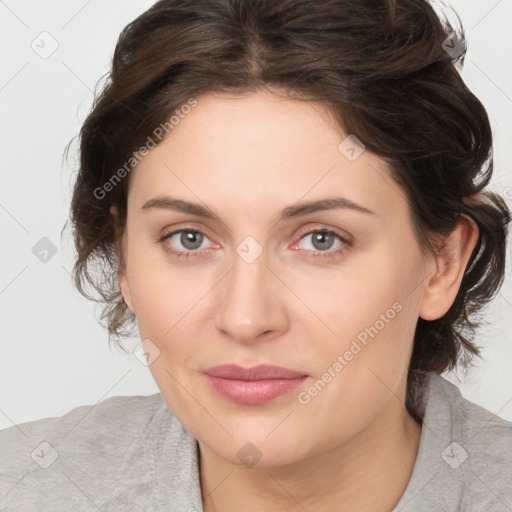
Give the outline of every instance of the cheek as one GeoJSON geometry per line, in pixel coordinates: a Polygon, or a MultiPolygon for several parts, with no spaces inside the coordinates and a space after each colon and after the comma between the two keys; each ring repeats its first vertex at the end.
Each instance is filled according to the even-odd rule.
{"type": "Polygon", "coordinates": [[[196,265],[182,265],[172,262],[161,247],[145,247],[141,244],[131,248],[128,270],[128,277],[132,299],[135,308],[139,330],[142,337],[158,340],[163,343],[172,338],[173,334],[193,318],[193,311],[197,307],[202,296],[206,294],[211,286],[211,272],[196,265]]]}
{"type": "Polygon", "coordinates": [[[190,370],[197,367],[197,355],[200,351],[200,342],[201,327],[197,317],[202,307],[201,297],[208,291],[207,278],[184,268],[179,269],[154,261],[150,264],[141,261],[142,265],[132,265],[129,273],[130,285],[134,305],[136,309],[137,323],[141,339],[148,339],[157,346],[158,356],[148,367],[171,410],[175,413],[190,409],[190,396],[183,390],[195,388],[197,375],[190,370]]]}
{"type": "MultiPolygon", "coordinates": [[[[343,433],[348,438],[367,426],[384,407],[402,394],[412,348],[419,301],[416,293],[412,293],[410,284],[419,270],[415,263],[397,268],[389,261],[381,260],[381,264],[363,273],[352,273],[344,279],[345,287],[340,287],[341,283],[330,283],[330,288],[325,290],[332,300],[325,302],[324,321],[337,333],[324,335],[318,344],[308,347],[310,360],[315,361],[316,373],[310,387],[299,397],[302,417],[317,418],[329,417],[332,421],[324,427],[327,432],[324,438],[335,438],[343,433]]],[[[320,300],[315,306],[321,306],[320,300]]]]}
{"type": "Polygon", "coordinates": [[[133,301],[136,308],[137,321],[141,337],[156,340],[161,340],[165,339],[166,335],[172,331],[173,326],[180,317],[184,315],[183,306],[183,302],[179,299],[180,295],[179,290],[174,289],[175,293],[171,293],[166,289],[164,280],[160,279],[153,279],[149,276],[140,275],[136,280],[132,280],[131,286],[133,301]]]}
{"type": "Polygon", "coordinates": [[[309,275],[297,276],[296,287],[297,295],[302,296],[310,309],[322,322],[325,328],[326,339],[332,338],[337,350],[344,349],[343,345],[357,338],[363,341],[371,336],[376,330],[380,333],[401,331],[408,323],[415,323],[417,319],[414,309],[418,302],[418,290],[414,291],[421,277],[421,261],[419,255],[410,250],[408,257],[402,257],[385,247],[367,254],[354,257],[350,265],[342,266],[337,270],[327,272],[322,275],[317,272],[309,275]],[[336,338],[341,344],[335,343],[336,338]]]}
{"type": "Polygon", "coordinates": [[[390,389],[397,390],[407,371],[418,315],[420,289],[417,285],[422,268],[420,255],[411,250],[406,258],[386,248],[376,251],[346,272],[340,272],[325,283],[321,288],[321,293],[309,293],[311,310],[318,311],[331,332],[324,335],[321,343],[311,344],[308,348],[310,361],[316,361],[316,379],[321,379],[317,387],[322,390],[311,400],[311,411],[320,414],[339,410],[339,405],[343,403],[343,411],[363,424],[389,397],[390,389]]]}

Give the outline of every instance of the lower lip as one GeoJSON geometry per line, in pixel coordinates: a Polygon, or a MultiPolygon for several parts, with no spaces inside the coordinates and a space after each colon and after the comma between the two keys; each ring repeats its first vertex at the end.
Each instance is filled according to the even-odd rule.
{"type": "Polygon", "coordinates": [[[309,376],[304,376],[296,378],[284,379],[274,379],[245,381],[222,378],[206,375],[207,379],[214,390],[222,396],[231,400],[237,403],[248,404],[261,404],[274,399],[293,390],[302,384],[309,376]]]}

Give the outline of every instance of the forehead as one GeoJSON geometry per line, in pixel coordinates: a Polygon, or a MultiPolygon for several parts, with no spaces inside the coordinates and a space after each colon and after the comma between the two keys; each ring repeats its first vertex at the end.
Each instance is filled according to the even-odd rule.
{"type": "Polygon", "coordinates": [[[197,103],[174,127],[165,139],[144,158],[132,172],[130,200],[140,206],[153,197],[168,194],[194,201],[203,200],[216,206],[243,206],[246,214],[263,209],[284,207],[298,202],[302,198],[310,200],[330,196],[339,195],[377,211],[405,207],[405,199],[397,184],[390,177],[388,164],[377,156],[355,145],[335,122],[327,107],[319,103],[293,100],[263,90],[241,95],[211,94],[198,98],[197,103]],[[347,146],[352,145],[355,151],[347,153],[347,146]]]}

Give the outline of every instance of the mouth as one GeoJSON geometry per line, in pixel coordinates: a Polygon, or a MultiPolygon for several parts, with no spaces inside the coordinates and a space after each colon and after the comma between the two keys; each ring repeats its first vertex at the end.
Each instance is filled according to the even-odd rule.
{"type": "Polygon", "coordinates": [[[236,403],[255,405],[264,403],[290,392],[299,386],[307,379],[309,375],[282,367],[266,365],[262,365],[246,368],[231,364],[226,364],[209,368],[203,372],[211,387],[220,395],[236,403]]]}

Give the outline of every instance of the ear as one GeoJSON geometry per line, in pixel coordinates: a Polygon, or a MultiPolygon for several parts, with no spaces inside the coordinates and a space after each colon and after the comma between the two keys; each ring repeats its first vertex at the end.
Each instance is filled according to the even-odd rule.
{"type": "Polygon", "coordinates": [[[125,272],[119,272],[119,282],[122,294],[125,302],[129,310],[133,313],[135,313],[133,306],[129,284],[125,272]]]}
{"type": "Polygon", "coordinates": [[[431,321],[442,317],[451,307],[459,290],[460,286],[467,264],[479,238],[479,231],[475,222],[467,216],[462,214],[455,228],[439,249],[434,259],[433,276],[428,279],[425,284],[419,308],[419,316],[425,320],[431,321]]]}
{"type": "Polygon", "coordinates": [[[119,270],[118,278],[122,294],[125,302],[128,308],[132,312],[134,312],[130,288],[126,272],[126,267],[124,255],[124,241],[123,236],[117,229],[118,208],[115,204],[110,207],[110,212],[114,218],[114,223],[115,221],[117,235],[120,239],[118,246],[119,270]]]}

